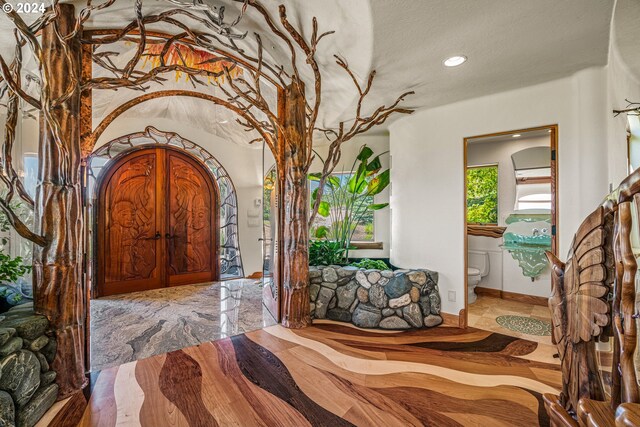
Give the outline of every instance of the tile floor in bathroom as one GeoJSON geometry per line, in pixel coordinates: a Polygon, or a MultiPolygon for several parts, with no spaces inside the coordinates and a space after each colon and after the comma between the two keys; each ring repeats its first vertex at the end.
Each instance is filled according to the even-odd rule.
{"type": "Polygon", "coordinates": [[[513,331],[505,328],[501,326],[496,322],[496,318],[503,315],[511,315],[530,316],[537,319],[550,321],[551,315],[548,307],[530,304],[480,295],[475,303],[469,305],[468,320],[468,326],[499,333],[506,335],[518,337],[545,344],[552,344],[550,336],[539,336],[526,334],[513,331]]]}

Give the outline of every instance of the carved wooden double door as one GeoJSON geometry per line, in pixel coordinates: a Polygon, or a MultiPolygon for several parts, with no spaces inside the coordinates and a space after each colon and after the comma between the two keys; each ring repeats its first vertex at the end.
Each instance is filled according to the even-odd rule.
{"type": "Polygon", "coordinates": [[[218,201],[216,188],[206,170],[199,162],[176,150],[168,148],[149,148],[133,152],[120,159],[110,168],[102,182],[100,192],[98,226],[98,247],[97,292],[101,296],[211,281],[218,279],[217,235],[218,201]]]}

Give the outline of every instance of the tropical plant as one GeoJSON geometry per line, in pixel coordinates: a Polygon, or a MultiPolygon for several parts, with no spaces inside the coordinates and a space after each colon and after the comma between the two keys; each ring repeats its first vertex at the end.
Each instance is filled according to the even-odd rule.
{"type": "Polygon", "coordinates": [[[487,166],[485,167],[473,167],[467,169],[467,222],[478,224],[496,224],[498,221],[498,166],[487,166]]]}
{"type": "Polygon", "coordinates": [[[385,261],[381,260],[375,260],[366,258],[356,262],[351,263],[350,266],[355,266],[353,267],[368,269],[389,270],[390,268],[385,261]]]}
{"type": "Polygon", "coordinates": [[[339,242],[327,240],[315,240],[310,241],[309,250],[309,265],[344,265],[346,260],[345,254],[346,250],[339,242]]]}
{"type": "MultiPolygon", "coordinates": [[[[331,175],[325,182],[325,186],[318,208],[318,215],[330,219],[330,226],[322,225],[313,230],[313,235],[319,239],[325,238],[338,243],[345,250],[343,262],[347,262],[352,238],[356,229],[367,217],[371,217],[374,211],[387,207],[388,203],[374,203],[374,196],[383,191],[390,184],[390,169],[381,171],[382,167],[380,157],[387,152],[374,156],[373,150],[367,146],[363,145],[352,165],[351,172],[331,175]]],[[[311,205],[315,206],[320,186],[316,186],[311,195],[311,205]]],[[[321,173],[314,173],[309,175],[309,179],[313,182],[321,182],[321,173]]]]}
{"type": "Polygon", "coordinates": [[[24,298],[30,299],[33,297],[24,291],[20,278],[31,271],[32,267],[28,265],[23,265],[23,260],[20,256],[13,258],[11,256],[0,251],[0,297],[4,298],[8,305],[16,305],[21,302],[24,298]]]}

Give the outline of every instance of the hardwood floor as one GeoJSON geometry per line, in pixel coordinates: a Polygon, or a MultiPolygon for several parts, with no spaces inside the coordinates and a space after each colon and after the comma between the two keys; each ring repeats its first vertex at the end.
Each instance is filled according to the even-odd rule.
{"type": "Polygon", "coordinates": [[[552,357],[553,347],[523,339],[471,328],[463,329],[444,327],[399,333],[366,331],[334,323],[321,323],[302,330],[288,330],[279,325],[109,368],[94,374],[88,404],[82,395],[60,403],[41,420],[41,425],[61,426],[74,425],[80,416],[79,426],[338,426],[400,426],[415,425],[444,426],[524,426],[549,425],[540,394],[558,391],[561,378],[559,366],[552,357]]]}

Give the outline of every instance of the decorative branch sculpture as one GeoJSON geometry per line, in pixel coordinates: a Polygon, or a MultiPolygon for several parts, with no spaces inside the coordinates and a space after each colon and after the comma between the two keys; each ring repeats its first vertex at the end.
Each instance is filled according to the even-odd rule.
{"type": "Polygon", "coordinates": [[[170,72],[187,75],[193,87],[215,84],[227,99],[209,98],[238,114],[238,122],[248,131],[256,131],[273,153],[277,163],[284,214],[282,252],[284,263],[281,277],[284,289],[282,324],[288,327],[304,327],[310,323],[308,288],[308,233],[309,207],[307,189],[307,174],[313,160],[313,140],[322,133],[330,140],[329,155],[324,164],[320,188],[339,161],[342,144],[384,122],[393,114],[407,114],[413,112],[399,105],[410,92],[403,93],[389,106],[381,106],[368,113],[364,112],[363,104],[373,85],[375,70],[362,84],[344,60],[336,56],[336,63],[350,76],[359,95],[354,120],[341,122],[334,127],[317,127],[321,107],[322,75],[316,56],[319,43],[333,31],[320,33],[317,20],[313,18],[310,40],[288,20],[286,9],[282,4],[278,10],[278,20],[257,0],[226,0],[240,3],[238,17],[226,23],[224,7],[210,7],[199,1],[169,0],[178,6],[153,14],[144,14],[143,0],[133,1],[133,20],[118,31],[85,31],[84,26],[94,13],[107,13],[115,0],[107,0],[96,5],[89,0],[76,17],[73,6],[54,0],[51,7],[29,27],[16,12],[6,13],[16,28],[16,55],[10,66],[0,55],[1,94],[6,97],[11,117],[6,126],[0,180],[7,188],[6,196],[0,199],[0,206],[22,236],[37,244],[40,249],[34,252],[34,286],[36,310],[47,315],[56,329],[59,350],[54,362],[62,397],[84,386],[84,329],[87,294],[82,281],[84,247],[80,171],[82,158],[95,142],[95,135],[86,136],[90,141],[81,141],[78,122],[81,94],[100,89],[126,89],[149,91],[152,85],[162,84],[170,72]],[[40,144],[40,178],[35,206],[37,227],[31,232],[11,210],[9,203],[16,194],[32,205],[11,164],[10,152],[15,136],[15,118],[18,98],[40,111],[43,126],[40,144]],[[240,47],[239,40],[248,43],[247,33],[237,29],[249,11],[257,14],[267,30],[287,47],[289,64],[266,62],[261,37],[256,33],[253,54],[240,47]],[[41,83],[37,99],[21,88],[21,60],[23,47],[28,47],[38,64],[41,83]],[[92,47],[87,55],[106,75],[95,76],[82,73],[82,44],[92,47]],[[133,56],[119,64],[118,51],[106,48],[122,42],[136,43],[133,56]],[[266,83],[277,89],[277,106],[268,100],[262,88],[266,83]],[[313,88],[307,96],[301,69],[309,66],[313,88]],[[168,33],[149,30],[148,25],[164,25],[168,33]],[[191,59],[199,56],[205,58],[198,62],[191,59]],[[42,32],[41,42],[35,35],[42,32]]]}
{"type": "Polygon", "coordinates": [[[613,279],[612,260],[606,249],[607,242],[611,243],[610,228],[605,222],[613,223],[612,213],[600,207],[585,219],[576,233],[572,246],[571,257],[565,265],[551,253],[546,253],[552,267],[552,295],[549,300],[553,323],[552,338],[557,347],[562,366],[563,390],[559,397],[560,404],[568,411],[577,411],[579,399],[585,397],[600,400],[604,400],[604,390],[598,368],[594,338],[598,338],[609,323],[610,308],[607,299],[613,279]]]}
{"type": "Polygon", "coordinates": [[[625,109],[615,110],[613,110],[614,116],[615,117],[625,113],[631,115],[637,116],[640,115],[640,103],[638,102],[633,102],[627,99],[624,100],[628,103],[625,109]]]}

